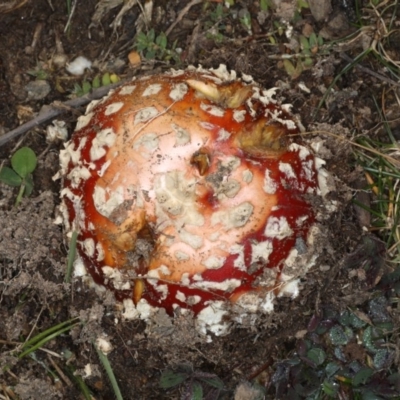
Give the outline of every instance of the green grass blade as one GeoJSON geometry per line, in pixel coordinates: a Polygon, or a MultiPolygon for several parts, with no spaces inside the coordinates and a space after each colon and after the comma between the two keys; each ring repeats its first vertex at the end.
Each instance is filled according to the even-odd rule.
{"type": "Polygon", "coordinates": [[[75,259],[77,238],[78,234],[77,231],[73,231],[70,243],[68,256],[67,267],[66,275],[65,280],[66,283],[70,283],[71,278],[73,269],[73,264],[75,259]]]}
{"type": "Polygon", "coordinates": [[[314,113],[313,118],[316,118],[317,115],[322,106],[325,102],[332,89],[340,78],[346,73],[352,69],[355,66],[366,56],[371,52],[371,48],[368,48],[361,53],[356,57],[354,59],[351,63],[347,64],[338,75],[334,78],[332,82],[328,87],[322,98],[319,103],[314,113]]]}
{"type": "Polygon", "coordinates": [[[71,319],[56,325],[35,336],[25,343],[22,347],[22,349],[32,346],[40,342],[45,338],[52,334],[69,325],[69,329],[76,325],[78,317],[71,319]]]}
{"type": "Polygon", "coordinates": [[[66,365],[66,369],[67,373],[71,380],[75,382],[75,383],[79,388],[85,400],[93,400],[93,398],[90,391],[88,387],[84,381],[81,376],[75,374],[75,370],[72,366],[68,365],[66,365]]]}
{"type": "MultiPolygon", "coordinates": [[[[65,332],[69,330],[78,323],[75,323],[58,330],[52,334],[48,335],[41,340],[37,342],[17,356],[19,357],[17,358],[21,359],[27,355],[33,352],[43,346],[44,344],[60,335],[65,332]]],[[[28,347],[27,346],[28,341],[23,347],[24,348],[28,347]]]]}
{"type": "Polygon", "coordinates": [[[115,396],[117,400],[123,400],[123,398],[121,393],[115,376],[110,363],[106,355],[94,344],[94,346],[97,352],[99,358],[105,370],[113,388],[115,396]]]}

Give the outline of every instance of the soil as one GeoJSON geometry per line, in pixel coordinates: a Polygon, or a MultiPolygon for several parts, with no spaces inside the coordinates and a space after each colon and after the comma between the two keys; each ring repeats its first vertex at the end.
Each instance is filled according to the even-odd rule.
{"type": "MultiPolygon", "coordinates": [[[[251,329],[234,326],[228,336],[216,337],[210,342],[192,332],[192,322],[184,316],[177,316],[171,329],[139,321],[122,321],[113,294],[104,292],[99,293],[79,277],[65,284],[68,248],[62,227],[54,223],[59,203],[60,181],[51,179],[59,170],[58,153],[62,146],[61,141],[47,141],[45,123],[0,146],[0,161],[6,166],[17,147],[30,146],[38,156],[38,166],[33,175],[34,191],[16,208],[14,204],[18,189],[0,183],[0,383],[2,398],[35,399],[82,399],[82,392],[70,376],[74,373],[82,376],[95,399],[114,399],[113,390],[92,343],[105,337],[114,347],[108,356],[124,399],[179,399],[184,390],[181,386],[167,390],[159,387],[162,370],[182,364],[190,365],[194,370],[217,375],[226,387],[225,398],[234,398],[234,392],[240,383],[255,379],[268,389],[271,385],[272,365],[294,351],[295,341],[306,329],[311,316],[328,306],[340,311],[356,306],[362,307],[370,299],[375,280],[366,278],[348,258],[362,245],[359,238],[369,234],[370,215],[352,204],[351,197],[362,195],[364,203],[369,201],[363,174],[346,139],[361,134],[377,138],[382,132],[374,101],[387,92],[386,110],[396,121],[395,100],[390,84],[370,72],[384,75],[384,68],[370,59],[341,76],[320,108],[319,104],[328,87],[348,63],[344,56],[353,58],[362,51],[362,41],[344,42],[343,47],[324,51],[316,49],[312,64],[297,76],[290,76],[283,60],[285,55],[293,55],[297,51],[283,22],[288,20],[295,31],[309,36],[311,32],[322,34],[328,42],[351,33],[355,15],[353,2],[322,2],[297,12],[290,1],[276,1],[274,10],[261,12],[259,3],[251,0],[239,1],[229,8],[218,2],[191,5],[169,34],[168,42],[179,48],[179,60],[142,60],[142,64],[130,65],[127,57],[133,46],[141,11],[137,5],[125,12],[118,27],[112,26],[122,6],[95,15],[97,0],[76,2],[76,9],[67,28],[68,14],[66,1],[24,1],[21,7],[0,15],[0,136],[35,117],[44,105],[63,103],[73,95],[74,85],[93,78],[96,74],[115,73],[122,78],[168,69],[172,66],[184,67],[189,64],[217,67],[221,63],[241,73],[249,74],[265,88],[278,87],[280,99],[291,104],[308,132],[313,132],[325,141],[327,168],[336,179],[338,209],[324,224],[324,231],[330,245],[322,248],[317,264],[307,276],[300,295],[295,299],[279,299],[272,315],[251,329]],[[16,350],[21,343],[45,330],[77,316],[83,323],[47,343],[31,357],[18,359],[16,350]],[[67,74],[62,59],[70,61],[81,54],[94,62],[92,69],[79,77],[67,74]],[[219,23],[214,16],[217,5],[225,10],[219,23]],[[273,43],[268,35],[273,30],[280,44],[273,43]],[[248,26],[241,22],[246,10],[250,17],[248,26]],[[41,73],[44,83],[31,85],[41,73]]],[[[189,2],[154,0],[152,19],[147,26],[165,33],[189,2]]],[[[83,107],[65,111],[61,117],[71,133],[78,116],[85,112],[83,107]]],[[[242,385],[237,391],[235,399],[251,398],[242,385]]],[[[397,134],[399,127],[392,123],[393,134],[397,134]]],[[[275,398],[272,390],[266,398],[275,398]]]]}

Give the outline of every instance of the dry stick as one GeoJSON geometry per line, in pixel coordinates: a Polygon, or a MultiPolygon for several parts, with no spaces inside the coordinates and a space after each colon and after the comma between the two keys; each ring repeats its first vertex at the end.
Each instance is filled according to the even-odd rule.
{"type": "Polygon", "coordinates": [[[129,81],[131,79],[126,79],[113,84],[101,87],[84,96],[60,103],[60,106],[50,105],[41,110],[39,114],[33,119],[15,129],[8,132],[0,137],[0,146],[21,135],[31,129],[64,113],[72,108],[76,108],[86,104],[93,100],[99,99],[106,95],[110,90],[116,88],[129,81]]]}
{"type": "Polygon", "coordinates": [[[64,33],[66,33],[70,26],[72,18],[74,14],[76,8],[77,2],[77,0],[73,0],[72,7],[71,7],[69,16],[66,24],[64,29],[64,33]]]}
{"type": "Polygon", "coordinates": [[[5,394],[8,397],[1,396],[1,399],[11,400],[10,399],[14,400],[18,399],[18,398],[11,388],[7,386],[3,385],[2,384],[2,389],[5,394]]]}
{"type": "MultiPolygon", "coordinates": [[[[346,142],[355,147],[357,147],[374,154],[382,157],[397,167],[400,167],[400,161],[393,157],[389,155],[383,153],[376,149],[365,146],[353,141],[332,132],[324,130],[315,130],[307,132],[302,132],[300,136],[307,135],[325,134],[336,138],[337,139],[346,142]]],[[[299,134],[294,134],[296,135],[288,135],[291,136],[296,136],[299,134]]]]}
{"type": "Polygon", "coordinates": [[[71,380],[67,377],[58,365],[49,354],[48,357],[48,358],[53,367],[55,368],[59,376],[69,388],[70,386],[71,388],[72,384],[71,380]]]}
{"type": "Polygon", "coordinates": [[[193,0],[185,6],[181,11],[174,22],[172,23],[165,33],[166,36],[169,37],[168,36],[172,31],[174,28],[183,18],[188,12],[192,6],[199,4],[203,2],[203,0],[193,0]]]}
{"type": "MultiPolygon", "coordinates": [[[[362,71],[383,81],[392,85],[399,86],[400,86],[400,83],[395,81],[372,70],[357,63],[354,67],[362,71]]],[[[346,61],[350,62],[350,63],[355,61],[345,53],[341,52],[343,53],[340,53],[340,57],[346,61]]]]}

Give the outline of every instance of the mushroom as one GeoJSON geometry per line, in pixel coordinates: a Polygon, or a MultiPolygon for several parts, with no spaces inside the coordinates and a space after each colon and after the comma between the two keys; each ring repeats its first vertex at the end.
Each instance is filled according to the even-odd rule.
{"type": "Polygon", "coordinates": [[[68,232],[78,231],[78,253],[94,281],[115,292],[117,299],[124,302],[127,314],[147,319],[159,308],[171,315],[178,311],[193,311],[199,331],[223,334],[229,330],[229,318],[241,322],[246,316],[271,311],[275,297],[283,295],[297,296],[300,279],[316,261],[313,247],[318,230],[316,204],[326,202],[328,176],[323,163],[301,140],[299,125],[291,114],[289,105],[281,105],[274,99],[275,89],[263,90],[246,74],[241,79],[221,65],[218,69],[190,68],[136,79],[116,90],[103,99],[90,104],[85,116],[80,117],[75,132],[60,156],[63,177],[62,210],[68,232]]]}

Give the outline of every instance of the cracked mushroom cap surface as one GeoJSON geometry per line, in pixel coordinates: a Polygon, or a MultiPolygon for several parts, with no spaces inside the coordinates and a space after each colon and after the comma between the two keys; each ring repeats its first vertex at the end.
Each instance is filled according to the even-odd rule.
{"type": "Polygon", "coordinates": [[[324,196],[326,175],[322,161],[301,143],[298,126],[286,105],[280,105],[273,97],[275,90],[263,90],[249,77],[238,78],[223,66],[213,70],[194,68],[135,79],[101,100],[90,104],[85,116],[80,117],[75,132],[60,155],[63,179],[62,210],[67,231],[78,231],[78,253],[95,282],[114,291],[118,299],[137,316],[146,320],[157,308],[164,308],[171,316],[176,309],[193,311],[201,331],[209,330],[217,334],[225,333],[229,324],[226,317],[233,311],[234,319],[240,322],[245,314],[272,311],[274,298],[283,294],[297,295],[299,278],[305,274],[315,260],[312,249],[316,213],[308,199],[324,196]]]}

